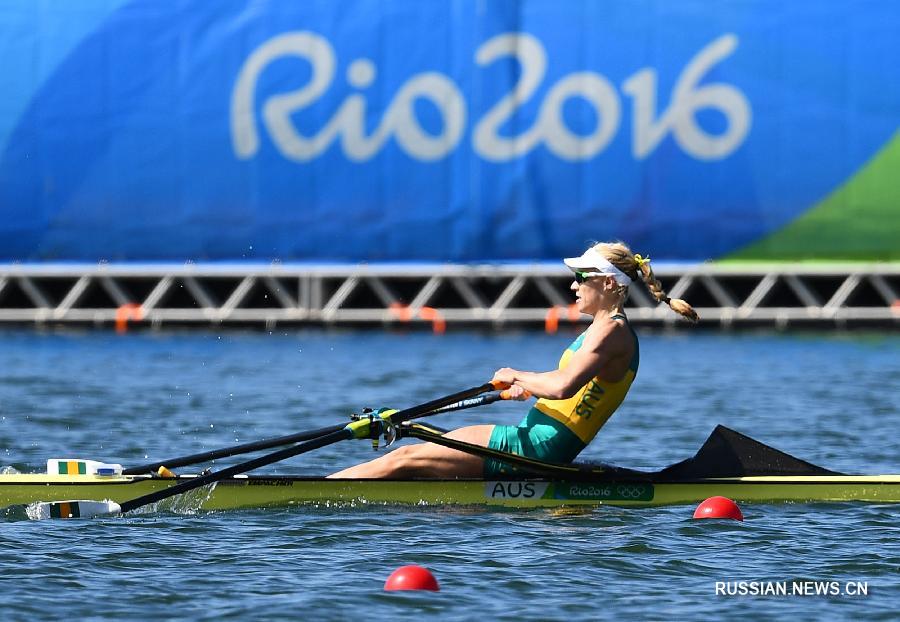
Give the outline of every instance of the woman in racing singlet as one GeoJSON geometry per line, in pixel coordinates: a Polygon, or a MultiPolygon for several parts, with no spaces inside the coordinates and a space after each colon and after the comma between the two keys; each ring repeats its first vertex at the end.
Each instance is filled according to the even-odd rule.
{"type": "MultiPolygon", "coordinates": [[[[578,310],[593,317],[591,324],[563,353],[557,369],[545,372],[531,372],[508,368],[498,369],[492,380],[511,385],[510,391],[517,400],[535,396],[538,400],[518,426],[500,425],[480,425],[464,427],[447,433],[447,437],[549,462],[568,463],[588,444],[622,402],[637,372],[639,359],[638,340],[624,313],[624,305],[630,286],[640,279],[655,298],[689,320],[697,322],[698,316],[686,301],[669,298],[653,274],[648,258],[633,254],[627,246],[619,242],[595,244],[579,257],[563,260],[575,275],[572,285],[578,310]]],[[[401,447],[375,460],[346,469],[330,476],[336,478],[483,477],[490,477],[515,470],[508,465],[431,443],[422,443],[401,447]]]]}

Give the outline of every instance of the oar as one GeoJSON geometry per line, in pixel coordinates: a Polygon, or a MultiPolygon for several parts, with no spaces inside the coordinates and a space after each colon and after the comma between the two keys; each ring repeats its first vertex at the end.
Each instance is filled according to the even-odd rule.
{"type": "MultiPolygon", "coordinates": [[[[311,440],[342,429],[346,424],[338,424],[331,426],[292,434],[228,447],[149,463],[140,466],[127,468],[122,471],[123,475],[136,475],[157,472],[160,467],[171,469],[202,463],[226,457],[239,455],[311,440]]],[[[412,418],[416,418],[427,415],[466,409],[493,403],[499,400],[511,399],[507,390],[478,397],[462,400],[412,418]]]]}
{"type": "MultiPolygon", "coordinates": [[[[377,433],[381,432],[383,420],[378,418],[364,418],[345,425],[340,429],[311,440],[205,475],[183,481],[170,487],[119,504],[111,501],[102,502],[90,501],[73,501],[38,503],[32,515],[39,519],[48,518],[83,518],[123,513],[258,468],[265,466],[344,440],[355,438],[370,438],[372,430],[371,425],[377,424],[377,433]]],[[[459,402],[492,390],[506,388],[500,384],[485,383],[429,402],[389,414],[390,422],[396,425],[408,420],[420,417],[448,405],[459,402]]]]}

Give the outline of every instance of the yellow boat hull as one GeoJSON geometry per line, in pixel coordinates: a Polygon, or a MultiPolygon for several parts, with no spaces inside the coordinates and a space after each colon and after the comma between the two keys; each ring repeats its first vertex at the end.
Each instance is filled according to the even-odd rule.
{"type": "MultiPolygon", "coordinates": [[[[223,510],[306,505],[354,505],[371,504],[475,506],[506,508],[543,508],[602,505],[639,507],[694,504],[712,496],[721,495],[743,503],[867,502],[900,503],[900,475],[862,476],[835,475],[831,476],[763,476],[724,478],[675,482],[621,481],[555,481],[543,479],[496,481],[473,480],[336,480],[317,478],[251,476],[231,478],[188,494],[181,502],[198,509],[223,510]]],[[[145,476],[41,475],[12,474],[0,476],[0,508],[42,501],[87,500],[123,502],[169,486],[181,479],[162,479],[145,476]]]]}

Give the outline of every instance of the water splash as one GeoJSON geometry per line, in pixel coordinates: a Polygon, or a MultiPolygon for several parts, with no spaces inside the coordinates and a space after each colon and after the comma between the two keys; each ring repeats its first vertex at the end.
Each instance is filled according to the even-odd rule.
{"type": "Polygon", "coordinates": [[[195,515],[199,513],[202,507],[210,498],[216,487],[216,482],[202,487],[135,509],[128,513],[132,515],[141,515],[161,513],[167,513],[185,515],[195,515]]]}

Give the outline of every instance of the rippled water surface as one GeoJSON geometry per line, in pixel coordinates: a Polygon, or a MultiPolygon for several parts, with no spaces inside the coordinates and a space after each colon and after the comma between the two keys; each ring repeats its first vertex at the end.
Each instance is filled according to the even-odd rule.
{"type": "MultiPolygon", "coordinates": [[[[86,521],[29,521],[17,510],[0,517],[0,607],[4,619],[372,619],[429,614],[444,619],[670,619],[736,616],[753,620],[773,617],[895,619],[900,599],[900,506],[853,504],[746,505],[744,523],[691,520],[692,507],[566,512],[383,507],[283,509],[217,513],[161,512],[86,521]],[[716,582],[830,581],[866,583],[868,596],[716,596],[716,582]],[[430,567],[442,585],[441,593],[385,593],[381,587],[393,568],[412,563],[430,567]]],[[[0,333],[0,464],[25,472],[43,470],[47,457],[83,457],[134,464],[337,423],[362,406],[407,406],[486,381],[497,366],[548,370],[574,335],[456,333],[442,336],[361,332],[74,334],[0,333]]],[[[900,469],[900,337],[871,334],[722,334],[716,333],[643,334],[641,370],[627,401],[582,456],[634,467],[659,467],[691,456],[718,422],[815,463],[844,472],[895,473],[900,469]]],[[[269,468],[266,472],[323,474],[373,456],[369,443],[341,443],[269,468]]],[[[441,416],[435,423],[449,427],[478,423],[519,421],[525,404],[504,404],[441,416]]]]}

